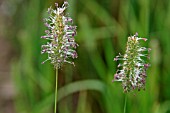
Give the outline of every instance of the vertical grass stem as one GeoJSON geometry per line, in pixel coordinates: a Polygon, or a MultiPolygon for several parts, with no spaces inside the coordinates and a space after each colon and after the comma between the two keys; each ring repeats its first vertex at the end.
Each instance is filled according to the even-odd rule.
{"type": "Polygon", "coordinates": [[[55,100],[54,113],[57,113],[57,99],[58,93],[57,95],[58,91],[57,93],[58,89],[57,91],[58,79],[58,69],[56,67],[56,78],[55,85],[56,83],[55,88],[55,100]]]}
{"type": "Polygon", "coordinates": [[[124,113],[126,113],[126,107],[127,99],[127,95],[125,95],[124,108],[124,113]]]}

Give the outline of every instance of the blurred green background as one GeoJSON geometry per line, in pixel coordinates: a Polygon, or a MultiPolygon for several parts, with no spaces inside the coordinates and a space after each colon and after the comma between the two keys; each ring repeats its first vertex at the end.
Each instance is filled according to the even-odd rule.
{"type": "MultiPolygon", "coordinates": [[[[68,11],[73,19],[74,20],[74,24],[78,26],[76,40],[80,46],[77,49],[79,57],[73,61],[75,61],[75,67],[71,65],[67,64],[59,71],[58,92],[58,113],[123,113],[125,97],[122,88],[121,83],[112,83],[113,76],[116,71],[117,63],[112,60],[119,52],[124,53],[126,45],[127,37],[138,32],[140,37],[147,37],[148,41],[143,45],[152,48],[150,61],[151,65],[147,72],[148,76],[147,79],[146,90],[134,93],[127,94],[127,102],[126,113],[170,113],[170,68],[169,70],[170,58],[170,0],[69,0],[70,7],[69,5],[68,11]]],[[[55,71],[53,67],[49,62],[42,65],[41,62],[45,60],[48,55],[41,55],[40,53],[42,44],[46,43],[46,40],[40,39],[46,29],[43,23],[43,18],[47,16],[47,8],[57,2],[61,5],[64,0],[1,0],[0,3],[0,113],[53,113],[54,101],[55,79],[55,71]]]]}

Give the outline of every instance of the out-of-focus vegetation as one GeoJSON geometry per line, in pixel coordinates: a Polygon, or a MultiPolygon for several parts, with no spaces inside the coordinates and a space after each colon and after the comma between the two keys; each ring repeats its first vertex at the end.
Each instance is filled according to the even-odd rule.
{"type": "MultiPolygon", "coordinates": [[[[146,90],[138,92],[127,94],[127,104],[126,113],[170,113],[170,92],[169,88],[170,84],[170,71],[169,67],[170,61],[170,12],[170,0],[68,0],[70,6],[68,10],[78,28],[76,39],[80,46],[77,49],[79,57],[75,61],[75,68],[71,65],[65,65],[59,72],[58,105],[58,113],[122,113],[123,111],[125,94],[124,94],[120,83],[112,83],[113,76],[116,71],[117,63],[112,60],[119,52],[124,53],[128,36],[138,32],[139,36],[148,38],[148,42],[145,46],[152,48],[150,61],[151,66],[148,70],[146,90]]],[[[44,35],[45,26],[43,24],[43,18],[47,16],[47,8],[57,2],[61,5],[64,1],[60,0],[3,0],[11,7],[7,7],[6,11],[13,13],[11,17],[11,28],[6,29],[7,37],[9,34],[9,40],[11,40],[13,48],[15,48],[16,54],[13,59],[11,65],[11,72],[15,87],[16,92],[14,104],[15,108],[14,113],[52,113],[54,105],[55,75],[55,71],[53,67],[50,63],[40,64],[48,56],[40,54],[42,44],[46,43],[46,40],[40,39],[40,36],[44,35]]]]}

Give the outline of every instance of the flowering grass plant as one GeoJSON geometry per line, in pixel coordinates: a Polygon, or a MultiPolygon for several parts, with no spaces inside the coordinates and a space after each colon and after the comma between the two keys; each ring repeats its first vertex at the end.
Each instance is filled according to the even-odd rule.
{"type": "Polygon", "coordinates": [[[68,13],[66,16],[65,12],[69,4],[65,1],[61,8],[60,6],[59,8],[58,3],[55,3],[56,9],[48,8],[48,11],[49,17],[44,19],[44,23],[47,28],[47,30],[45,30],[46,35],[42,36],[41,37],[41,38],[49,40],[46,45],[42,45],[42,49],[41,54],[46,53],[48,54],[48,58],[44,61],[42,63],[43,65],[46,61],[50,60],[51,62],[51,64],[53,64],[56,70],[56,79],[55,96],[55,100],[54,113],[57,113],[57,93],[58,75],[58,70],[63,64],[64,63],[69,63],[74,65],[74,62],[70,60],[70,58],[74,58],[73,59],[78,57],[75,49],[76,49],[78,45],[75,41],[74,37],[76,36],[76,26],[73,26],[73,20],[68,15],[68,13]]]}
{"type": "Polygon", "coordinates": [[[78,57],[77,54],[77,52],[73,49],[76,49],[78,45],[75,41],[74,37],[76,36],[76,26],[72,25],[73,24],[73,20],[65,14],[65,10],[67,9],[68,4],[69,3],[65,1],[62,7],[58,7],[58,5],[59,4],[55,3],[56,9],[52,9],[51,6],[48,10],[49,17],[44,19],[44,23],[47,28],[47,30],[45,30],[46,35],[42,36],[41,38],[49,40],[50,41],[46,43],[48,44],[42,45],[42,49],[41,54],[46,53],[48,54],[48,58],[43,62],[42,63],[46,62],[46,61],[50,60],[54,67],[59,68],[63,65],[62,64],[66,62],[67,63],[74,64],[74,62],[70,61],[69,58],[73,58],[73,59],[78,57]]]}
{"type": "Polygon", "coordinates": [[[123,55],[119,53],[119,55],[114,58],[114,61],[118,61],[119,60],[123,61],[122,63],[118,64],[118,68],[119,68],[114,76],[113,82],[114,81],[121,81],[122,83],[123,88],[124,92],[129,92],[136,89],[138,90],[145,89],[146,79],[147,76],[146,71],[149,66],[149,65],[145,59],[145,58],[149,59],[150,57],[148,54],[151,49],[150,48],[142,47],[141,48],[140,41],[147,41],[147,38],[142,38],[138,37],[138,33],[137,33],[133,36],[129,36],[128,39],[127,43],[126,50],[125,54],[123,55]]]}

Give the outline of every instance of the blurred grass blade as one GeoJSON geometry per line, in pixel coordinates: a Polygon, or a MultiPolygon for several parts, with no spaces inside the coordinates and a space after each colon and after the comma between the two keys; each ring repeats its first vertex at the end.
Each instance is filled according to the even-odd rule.
{"type": "Polygon", "coordinates": [[[59,101],[63,98],[76,92],[86,90],[93,90],[101,92],[99,93],[104,93],[106,87],[104,83],[98,80],[82,80],[84,81],[79,81],[71,83],[63,87],[58,90],[58,101],[59,101]]]}
{"type": "MultiPolygon", "coordinates": [[[[91,90],[98,91],[103,94],[105,93],[106,85],[102,82],[98,80],[82,80],[84,81],[79,81],[71,83],[63,87],[58,90],[58,101],[61,101],[64,97],[72,95],[74,93],[85,90],[91,90]]],[[[50,104],[53,103],[54,99],[54,94],[53,94],[51,95],[50,95],[45,98],[43,99],[45,100],[40,101],[39,104],[38,104],[35,106],[33,111],[36,112],[38,111],[39,113],[39,109],[41,111],[48,109],[50,109],[48,108],[52,105],[50,104]]]]}

